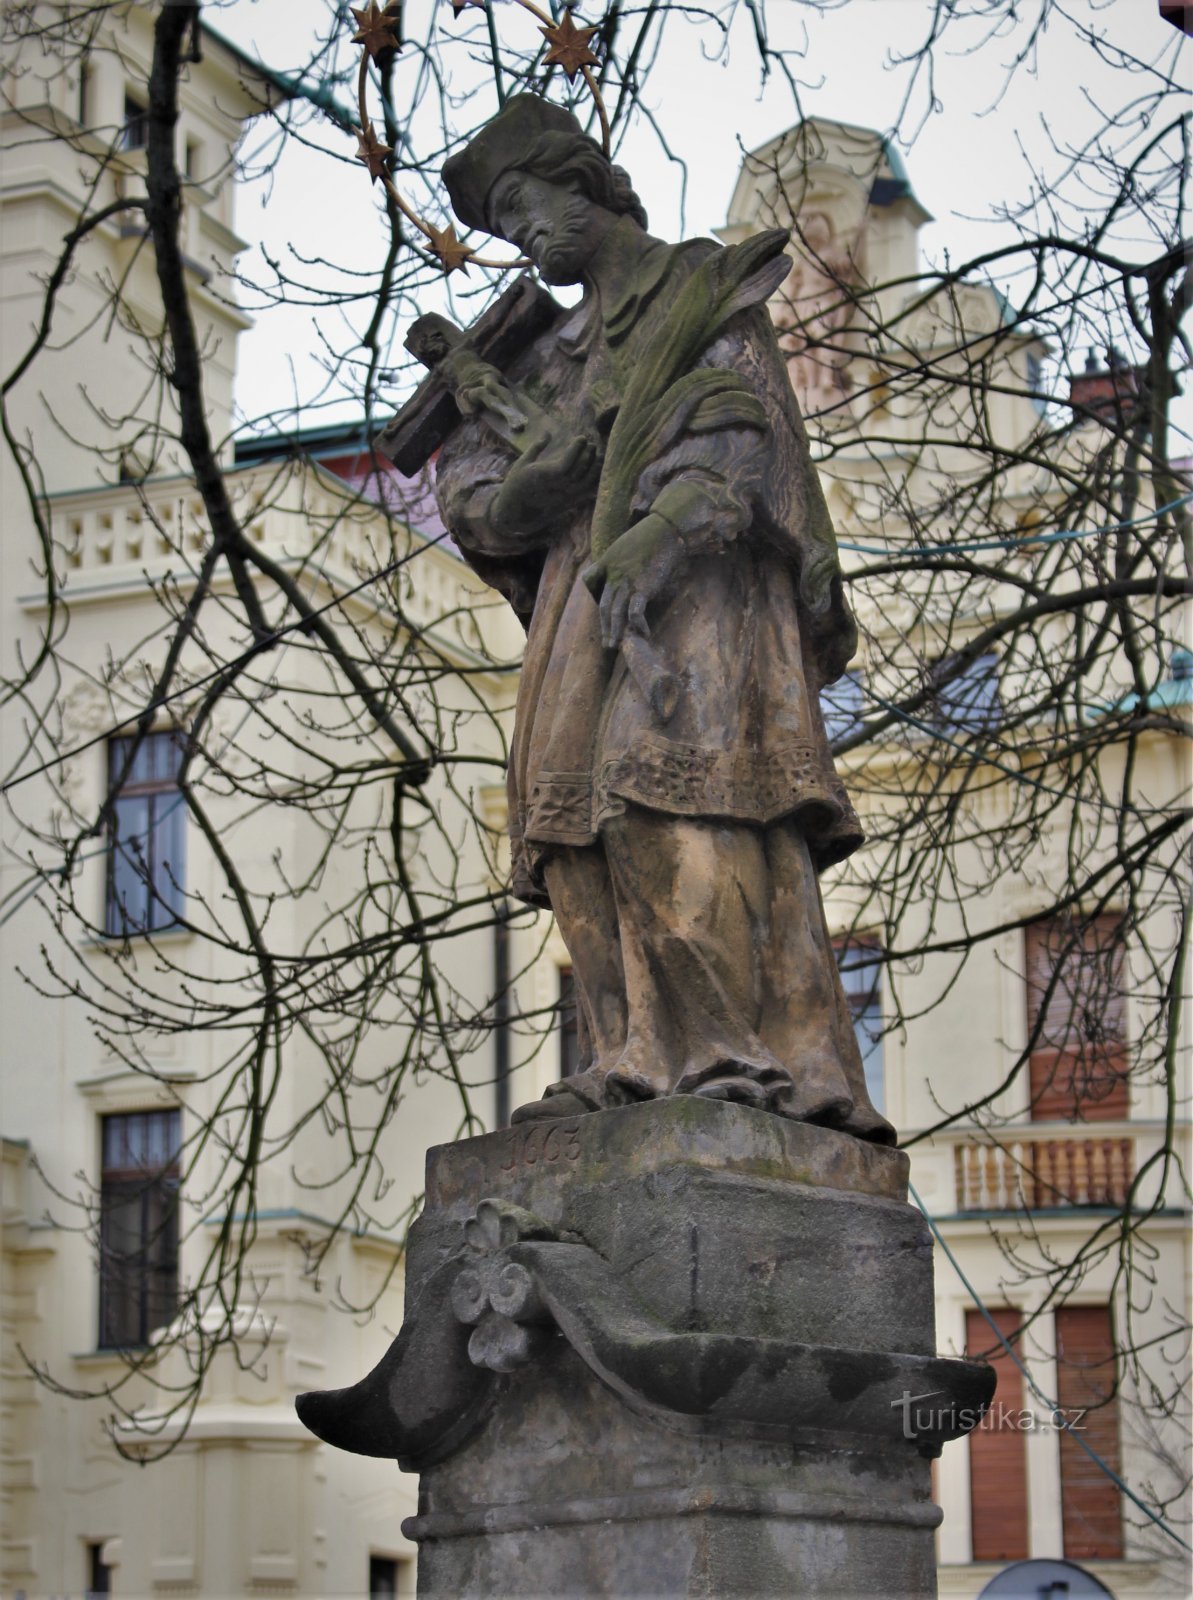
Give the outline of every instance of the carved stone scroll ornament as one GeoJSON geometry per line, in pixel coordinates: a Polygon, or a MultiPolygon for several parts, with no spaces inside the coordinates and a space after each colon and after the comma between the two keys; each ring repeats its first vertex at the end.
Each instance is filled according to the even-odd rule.
{"type": "Polygon", "coordinates": [[[600,1254],[573,1236],[560,1236],[533,1214],[503,1201],[488,1199],[465,1226],[463,1248],[428,1280],[390,1350],[373,1371],[352,1388],[302,1395],[296,1405],[303,1424],[328,1443],[356,1454],[395,1458],[405,1470],[420,1470],[458,1450],[483,1424],[501,1377],[540,1360],[554,1341],[564,1340],[596,1378],[634,1411],[680,1431],[784,1441],[819,1429],[863,1437],[878,1445],[912,1442],[920,1455],[937,1456],[944,1443],[971,1430],[993,1396],[994,1374],[986,1365],[948,1358],[841,1348],[759,1336],[675,1329],[650,1312],[600,1254]],[[914,1409],[897,1404],[900,1395],[920,1398],[914,1409]]]}

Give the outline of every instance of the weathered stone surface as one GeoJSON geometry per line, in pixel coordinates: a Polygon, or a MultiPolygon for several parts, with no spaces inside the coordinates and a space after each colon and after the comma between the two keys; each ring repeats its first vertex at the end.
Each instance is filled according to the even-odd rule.
{"type": "Polygon", "coordinates": [[[857,645],[830,520],[766,302],[791,269],[784,230],[763,231],[727,248],[703,239],[672,245],[650,235],[638,196],[569,112],[526,93],[514,96],[442,171],[457,216],[504,238],[531,258],[545,284],[581,286],[579,305],[505,316],[509,345],[425,316],[411,330],[411,346],[435,374],[384,437],[429,445],[445,415],[456,421],[436,458],[436,495],[462,556],[512,604],[528,629],[508,773],[513,893],[553,911],[573,960],[580,1069],[513,1120],[564,1118],[672,1094],[727,1099],[886,1144],[895,1133],[871,1102],[821,905],[817,873],[861,844],[861,828],[834,765],[819,706],[820,690],[840,676],[857,645]]]}
{"type": "Polygon", "coordinates": [[[568,1119],[545,1125],[523,1125],[481,1137],[432,1148],[427,1155],[427,1213],[462,1206],[468,1212],[499,1183],[504,1194],[553,1221],[551,1210],[561,1194],[556,1175],[570,1171],[582,1157],[587,1182],[654,1176],[670,1171],[678,1158],[686,1166],[731,1175],[783,1181],[895,1200],[906,1200],[908,1159],[903,1152],[857,1141],[828,1130],[773,1117],[750,1108],[694,1097],[629,1106],[599,1117],[568,1119]]]}
{"type": "Polygon", "coordinates": [[[484,1431],[448,1462],[423,1474],[419,1516],[405,1527],[420,1543],[420,1595],[429,1596],[709,1596],[880,1596],[887,1600],[934,1594],[933,1530],[940,1517],[930,1498],[929,1464],[912,1450],[863,1450],[815,1436],[783,1443],[679,1435],[621,1408],[565,1347],[510,1382],[484,1431]]]}
{"type": "Polygon", "coordinates": [[[303,1399],[303,1419],[332,1444],[397,1457],[422,1472],[420,1512],[407,1529],[420,1543],[420,1593],[429,1596],[931,1595],[934,1591],[928,1456],[976,1421],[993,1388],[989,1369],[933,1356],[931,1251],[921,1218],[903,1199],[907,1163],[901,1154],[731,1104],[678,1098],[445,1146],[429,1153],[426,1209],[411,1234],[405,1326],[387,1358],[354,1389],[303,1399]],[[940,1410],[905,1427],[906,1397],[932,1393],[940,1410]]]}
{"type": "Polygon", "coordinates": [[[674,1326],[731,1332],[748,1325],[754,1333],[832,1344],[928,1353],[933,1350],[932,1299],[923,1292],[931,1273],[931,1242],[921,1215],[905,1205],[907,1162],[905,1154],[730,1103],[679,1097],[565,1121],[533,1124],[431,1150],[427,1161],[426,1208],[410,1244],[410,1281],[458,1248],[459,1228],[486,1196],[499,1195],[591,1245],[662,1320],[674,1326]]]}

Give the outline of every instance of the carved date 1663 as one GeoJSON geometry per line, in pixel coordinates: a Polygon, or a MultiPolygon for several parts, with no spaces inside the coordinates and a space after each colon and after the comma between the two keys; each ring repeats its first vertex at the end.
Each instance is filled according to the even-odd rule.
{"type": "Polygon", "coordinates": [[[507,1158],[501,1165],[501,1171],[511,1171],[519,1167],[531,1167],[541,1162],[549,1165],[561,1161],[574,1161],[581,1153],[579,1122],[532,1125],[524,1129],[516,1128],[510,1130],[507,1158]]]}

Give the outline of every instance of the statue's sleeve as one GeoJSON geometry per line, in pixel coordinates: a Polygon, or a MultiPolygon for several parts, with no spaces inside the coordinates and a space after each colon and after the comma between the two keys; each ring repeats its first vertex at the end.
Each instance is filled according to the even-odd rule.
{"type": "Polygon", "coordinates": [[[712,553],[750,531],[757,522],[759,505],[769,499],[768,478],[776,470],[776,444],[763,374],[758,370],[752,327],[754,312],[735,317],[723,335],[705,352],[698,368],[725,375],[726,385],[719,391],[711,387],[686,414],[682,427],[640,475],[632,507],[638,517],[652,511],[674,527],[689,554],[712,553]]]}
{"type": "Polygon", "coordinates": [[[436,462],[436,495],[441,515],[461,554],[478,575],[507,599],[525,626],[529,624],[542,567],[544,534],[522,536],[494,529],[491,518],[491,507],[515,454],[502,444],[478,420],[465,421],[441,449],[436,462]]]}
{"type": "Polygon", "coordinates": [[[456,542],[494,558],[523,552],[533,541],[522,542],[517,535],[497,533],[491,522],[492,503],[514,459],[514,452],[501,444],[481,422],[470,419],[457,428],[451,439],[442,447],[436,461],[436,496],[444,522],[456,542]]]}

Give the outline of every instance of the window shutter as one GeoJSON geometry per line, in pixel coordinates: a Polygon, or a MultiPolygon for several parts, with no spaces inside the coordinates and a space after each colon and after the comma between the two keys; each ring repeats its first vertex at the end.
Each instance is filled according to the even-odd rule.
{"type": "Polygon", "coordinates": [[[1030,1060],[1032,1120],[1098,1121],[1123,1119],[1127,1114],[1125,982],[1125,966],[1120,917],[1111,913],[1088,919],[1073,917],[1042,919],[1025,929],[1025,965],[1029,1037],[1035,1035],[1030,1060]]]}
{"type": "MultiPolygon", "coordinates": [[[[1120,1465],[1118,1404],[1115,1392],[1116,1363],[1109,1307],[1103,1306],[1065,1307],[1056,1310],[1058,1402],[1067,1420],[1083,1412],[1079,1422],[1085,1442],[1117,1473],[1120,1465]]],[[[1080,1559],[1121,1559],[1123,1555],[1121,1500],[1118,1488],[1067,1430],[1060,1435],[1060,1455],[1064,1548],[1065,1557],[1080,1559]]]]}
{"type": "MultiPolygon", "coordinates": [[[[1027,1559],[1028,1553],[1026,1434],[1019,1425],[1024,1405],[1023,1376],[1000,1345],[997,1354],[990,1353],[996,1338],[981,1311],[967,1312],[967,1354],[988,1359],[998,1375],[993,1406],[978,1428],[969,1434],[972,1553],[973,1561],[1005,1561],[1027,1559]]],[[[1009,1340],[1019,1330],[1021,1318],[1017,1309],[1003,1308],[989,1313],[1000,1330],[1009,1340]]]]}

